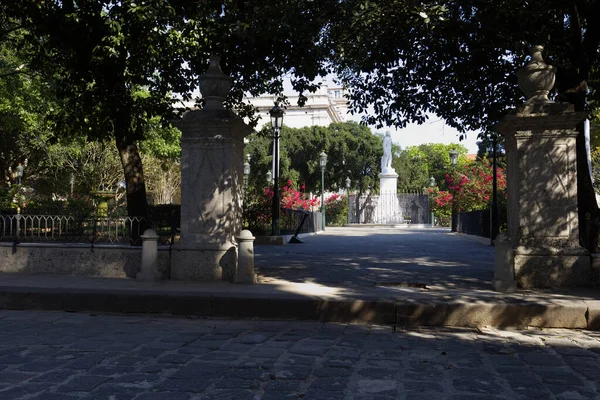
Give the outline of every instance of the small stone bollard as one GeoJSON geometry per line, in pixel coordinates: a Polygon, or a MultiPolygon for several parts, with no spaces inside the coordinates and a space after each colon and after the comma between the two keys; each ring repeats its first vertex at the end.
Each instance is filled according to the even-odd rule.
{"type": "Polygon", "coordinates": [[[142,240],[142,252],[141,269],[136,275],[136,279],[139,281],[156,281],[161,279],[161,275],[158,269],[158,241],[159,237],[155,230],[151,229],[146,229],[142,235],[140,236],[142,240]]]}
{"type": "Polygon", "coordinates": [[[514,271],[514,265],[512,245],[506,233],[499,233],[494,241],[495,249],[495,268],[494,273],[493,288],[495,291],[508,292],[513,292],[517,290],[514,271]]]}
{"type": "Polygon", "coordinates": [[[236,239],[238,242],[238,266],[236,274],[234,278],[234,283],[240,283],[253,284],[257,283],[257,278],[254,269],[254,254],[253,243],[255,238],[249,230],[243,230],[240,235],[236,239]]]}

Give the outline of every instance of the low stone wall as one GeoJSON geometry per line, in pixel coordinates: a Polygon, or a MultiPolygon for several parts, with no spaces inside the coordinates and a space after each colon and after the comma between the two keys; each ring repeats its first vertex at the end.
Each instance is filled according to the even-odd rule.
{"type": "MultiPolygon", "coordinates": [[[[134,278],[141,267],[141,247],[121,245],[106,245],[70,244],[22,243],[15,246],[9,243],[0,243],[0,272],[41,273],[48,273],[111,277],[125,277],[134,278]]],[[[170,274],[170,252],[168,246],[159,246],[158,256],[159,268],[163,279],[168,279],[170,274]]]]}

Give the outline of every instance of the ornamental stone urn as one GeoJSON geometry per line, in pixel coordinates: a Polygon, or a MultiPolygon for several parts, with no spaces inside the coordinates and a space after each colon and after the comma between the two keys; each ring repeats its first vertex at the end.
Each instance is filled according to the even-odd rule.
{"type": "Polygon", "coordinates": [[[517,72],[518,83],[520,88],[526,95],[528,104],[535,103],[553,103],[548,97],[549,91],[553,88],[555,81],[556,67],[546,64],[542,57],[543,46],[537,45],[530,48],[531,61],[517,72]]]}
{"type": "Polygon", "coordinates": [[[229,93],[231,86],[231,78],[225,74],[223,72],[220,66],[220,56],[215,55],[211,55],[209,59],[209,66],[205,74],[204,74],[199,77],[200,85],[200,90],[203,99],[205,99],[204,109],[208,110],[219,109],[223,109],[223,101],[229,93]]]}

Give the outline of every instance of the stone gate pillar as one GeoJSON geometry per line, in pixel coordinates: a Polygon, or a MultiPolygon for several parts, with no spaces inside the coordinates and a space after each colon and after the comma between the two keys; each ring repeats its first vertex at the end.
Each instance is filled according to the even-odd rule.
{"type": "Polygon", "coordinates": [[[237,256],[237,247],[235,236],[240,234],[242,225],[241,221],[243,180],[242,168],[243,160],[244,139],[252,130],[233,112],[224,108],[223,103],[230,89],[230,78],[223,73],[219,64],[219,57],[213,56],[207,71],[200,79],[200,88],[205,104],[203,109],[186,112],[181,120],[174,124],[182,131],[181,146],[181,239],[173,248],[171,260],[171,278],[177,280],[232,280],[236,272],[237,256]]]}
{"type": "Polygon", "coordinates": [[[591,268],[589,253],[579,245],[579,233],[577,199],[576,138],[578,134],[575,126],[585,118],[585,113],[575,113],[572,104],[553,103],[546,97],[554,82],[554,68],[545,64],[541,57],[541,46],[535,46],[532,50],[532,62],[518,72],[520,85],[528,98],[527,103],[517,108],[516,114],[507,115],[497,127],[506,140],[505,147],[507,154],[508,224],[508,235],[511,246],[507,246],[513,257],[503,257],[514,264],[514,274],[518,285],[523,288],[533,288],[589,285],[591,268]]]}

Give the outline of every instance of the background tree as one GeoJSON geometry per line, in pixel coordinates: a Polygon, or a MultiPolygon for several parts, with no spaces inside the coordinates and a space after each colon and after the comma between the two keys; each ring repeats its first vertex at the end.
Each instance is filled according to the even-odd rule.
{"type": "MultiPolygon", "coordinates": [[[[382,151],[381,139],[371,133],[369,128],[354,122],[334,123],[327,127],[316,126],[296,129],[283,126],[280,143],[281,170],[280,174],[282,182],[291,179],[304,187],[305,192],[321,193],[321,171],[318,158],[322,150],[328,154],[327,167],[325,171],[325,191],[345,191],[345,178],[351,179],[353,189],[359,193],[377,189],[382,151]]],[[[252,192],[260,192],[266,185],[266,173],[271,170],[272,160],[272,143],[270,126],[266,126],[262,131],[251,135],[246,151],[251,157],[251,167],[250,184],[252,192]]]]}
{"type": "Polygon", "coordinates": [[[181,140],[181,132],[174,127],[161,124],[159,118],[155,117],[149,121],[149,125],[145,140],[140,142],[140,149],[143,161],[146,168],[146,181],[149,193],[152,203],[157,204],[169,204],[180,203],[181,185],[181,167],[180,163],[181,149],[180,138],[181,140]]]}
{"type": "Polygon", "coordinates": [[[51,198],[65,198],[71,195],[71,182],[73,182],[73,193],[79,195],[87,195],[95,191],[108,191],[117,192],[123,179],[123,172],[117,151],[111,143],[107,142],[89,141],[85,138],[79,138],[70,141],[62,140],[45,148],[46,157],[40,161],[38,173],[31,177],[33,185],[39,193],[51,198]]]}
{"type": "Polygon", "coordinates": [[[49,87],[36,75],[31,73],[26,66],[24,61],[19,55],[19,48],[23,46],[22,35],[19,25],[9,19],[3,18],[0,7],[0,161],[0,187],[9,184],[15,183],[15,178],[9,175],[9,167],[14,171],[19,162],[23,163],[27,159],[28,163],[25,180],[35,173],[39,160],[44,158],[43,150],[45,144],[52,136],[46,116],[50,109],[54,106],[53,95],[49,87]]]}
{"type": "Polygon", "coordinates": [[[430,186],[430,177],[433,176],[437,185],[444,191],[446,187],[445,175],[451,170],[449,154],[451,150],[456,150],[459,154],[459,163],[462,164],[466,161],[467,148],[458,144],[447,144],[431,143],[415,146],[411,146],[398,150],[393,159],[393,166],[399,175],[398,180],[398,188],[399,192],[408,191],[418,191],[430,186]]]}
{"type": "Polygon", "coordinates": [[[178,29],[183,19],[176,18],[175,9],[163,1],[148,1],[144,3],[103,1],[76,2],[71,0],[38,2],[33,0],[21,2],[9,10],[23,25],[25,34],[33,48],[28,54],[30,61],[29,66],[55,85],[57,96],[61,101],[56,110],[54,131],[61,135],[84,135],[92,139],[113,139],[116,145],[124,173],[127,190],[127,207],[130,215],[146,215],[146,194],[142,164],[136,142],[142,138],[149,120],[153,115],[169,115],[171,110],[170,92],[187,90],[187,77],[181,54],[182,39],[178,29]]]}
{"type": "MultiPolygon", "coordinates": [[[[285,3],[264,1],[257,6],[251,2],[225,1],[176,1],[150,0],[139,2],[131,0],[51,1],[23,0],[23,2],[6,4],[1,11],[17,20],[22,26],[32,48],[27,54],[30,68],[52,80],[62,104],[56,108],[55,130],[62,135],[73,134],[115,141],[123,167],[127,189],[127,204],[130,215],[146,215],[146,191],[142,163],[137,144],[146,134],[149,121],[156,115],[168,120],[173,114],[173,93],[181,93],[185,100],[196,87],[194,78],[205,71],[209,54],[221,54],[224,70],[233,76],[234,86],[228,104],[239,106],[244,92],[281,94],[283,90],[283,75],[293,76],[292,85],[301,92],[317,87],[312,81],[318,74],[325,74],[326,49],[322,46],[323,26],[335,9],[336,2],[332,0],[315,3],[299,2],[285,3]]],[[[248,107],[238,107],[246,115],[248,107]]]]}

